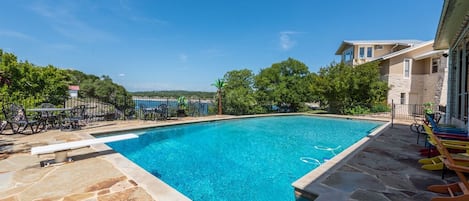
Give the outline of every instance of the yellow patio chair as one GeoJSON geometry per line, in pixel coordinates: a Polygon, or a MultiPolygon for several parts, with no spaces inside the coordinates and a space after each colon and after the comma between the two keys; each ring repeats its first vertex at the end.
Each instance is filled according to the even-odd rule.
{"type": "Polygon", "coordinates": [[[431,132],[429,136],[434,143],[439,152],[443,154],[443,162],[448,169],[455,171],[460,180],[460,182],[453,183],[444,185],[432,185],[428,187],[428,190],[432,191],[432,192],[448,194],[451,197],[435,197],[430,200],[435,201],[465,201],[469,200],[469,184],[468,180],[464,174],[465,173],[469,173],[469,167],[465,166],[457,165],[455,160],[449,152],[443,142],[431,132]]]}
{"type": "MultiPolygon", "coordinates": [[[[446,148],[457,149],[462,150],[466,150],[466,153],[451,154],[455,161],[458,165],[467,166],[469,166],[469,141],[452,140],[448,140],[440,139],[440,140],[446,148]]],[[[419,160],[418,162],[422,165],[421,169],[432,170],[442,170],[444,166],[443,160],[442,159],[442,155],[438,156],[437,156],[430,158],[424,158],[419,160]]],[[[436,137],[431,129],[431,128],[426,125],[423,125],[425,130],[428,135],[429,136],[428,141],[431,145],[436,146],[436,142],[435,141],[431,136],[432,136],[436,137]]],[[[441,151],[440,154],[442,154],[441,151]]]]}

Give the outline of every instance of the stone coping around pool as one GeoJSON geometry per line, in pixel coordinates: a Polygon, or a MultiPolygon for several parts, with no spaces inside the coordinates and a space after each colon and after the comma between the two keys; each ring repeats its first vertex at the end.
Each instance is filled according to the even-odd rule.
{"type": "MultiPolygon", "coordinates": [[[[392,122],[388,122],[375,129],[369,134],[326,162],[294,182],[292,185],[295,189],[295,193],[307,198],[313,199],[319,195],[323,190],[317,188],[319,185],[312,185],[319,183],[330,175],[336,170],[342,166],[350,159],[356,154],[362,150],[375,138],[381,134],[385,131],[390,128],[392,122]]],[[[354,118],[352,119],[367,120],[372,120],[376,121],[376,119],[370,119],[365,117],[363,118],[354,118]]],[[[326,115],[331,117],[348,118],[343,116],[333,115],[326,115]]],[[[331,189],[327,189],[326,191],[331,191],[331,189]]]]}
{"type": "MultiPolygon", "coordinates": [[[[134,163],[119,153],[112,153],[103,157],[110,162],[124,174],[134,180],[150,194],[154,198],[159,198],[156,200],[182,200],[180,201],[191,200],[187,197],[134,163]]],[[[121,129],[114,129],[102,130],[98,132],[94,132],[87,134],[83,133],[79,136],[84,139],[91,139],[97,136],[114,132],[121,133],[135,130],[177,125],[197,123],[250,118],[261,117],[284,116],[299,116],[299,115],[320,117],[333,118],[374,121],[384,121],[374,118],[334,115],[313,114],[305,113],[283,113],[281,114],[266,114],[256,115],[230,116],[224,115],[211,118],[193,119],[181,121],[170,121],[155,125],[151,125],[133,126],[129,128],[121,129]]],[[[376,129],[371,133],[327,162],[296,181],[293,185],[296,189],[307,190],[306,186],[311,183],[319,177],[331,170],[335,165],[339,163],[350,154],[360,149],[361,145],[365,144],[370,138],[382,132],[386,128],[390,126],[390,121],[376,129]]],[[[91,146],[98,151],[107,151],[112,150],[109,146],[103,144],[91,146]]],[[[308,192],[313,193],[315,192],[305,191],[308,192]]]]}

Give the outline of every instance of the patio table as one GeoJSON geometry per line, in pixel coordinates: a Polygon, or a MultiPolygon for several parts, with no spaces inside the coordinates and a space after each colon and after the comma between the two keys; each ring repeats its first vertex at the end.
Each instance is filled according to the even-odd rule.
{"type": "MultiPolygon", "coordinates": [[[[37,112],[43,118],[44,124],[44,129],[47,131],[48,124],[52,119],[58,117],[53,114],[56,112],[63,112],[70,111],[74,108],[29,108],[31,109],[26,109],[26,111],[31,112],[37,112]]],[[[61,116],[59,114],[58,125],[60,128],[61,126],[61,122],[60,118],[61,116]]]]}
{"type": "Polygon", "coordinates": [[[144,120],[153,120],[156,115],[156,109],[158,108],[154,107],[144,107],[146,108],[141,108],[144,116],[143,117],[144,120]]]}

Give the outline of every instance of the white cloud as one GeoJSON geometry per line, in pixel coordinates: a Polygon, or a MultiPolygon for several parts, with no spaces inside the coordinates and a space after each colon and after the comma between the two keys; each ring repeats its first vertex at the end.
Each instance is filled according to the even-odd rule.
{"type": "Polygon", "coordinates": [[[23,40],[35,41],[36,40],[32,37],[26,34],[20,32],[8,30],[0,30],[0,36],[3,37],[8,37],[15,38],[23,40]]]}
{"type": "Polygon", "coordinates": [[[121,73],[117,76],[122,77],[126,76],[125,75],[124,73],[121,73]]]}
{"type": "Polygon", "coordinates": [[[91,26],[78,18],[73,11],[73,7],[60,5],[54,5],[54,6],[43,4],[36,4],[31,6],[31,10],[40,16],[47,19],[51,27],[59,33],[66,37],[70,38],[74,40],[85,42],[90,42],[115,40],[115,37],[111,34],[91,26]]]}
{"type": "Polygon", "coordinates": [[[179,55],[179,60],[182,62],[186,62],[188,58],[188,56],[186,54],[182,53],[179,55]]]}
{"type": "Polygon", "coordinates": [[[153,24],[157,24],[161,25],[168,24],[168,21],[163,20],[151,17],[149,17],[141,16],[139,12],[135,12],[131,5],[131,4],[132,3],[127,0],[120,0],[119,3],[120,9],[122,9],[118,12],[122,12],[126,14],[124,15],[127,15],[129,19],[135,22],[143,23],[148,24],[148,23],[153,24]]]}
{"type": "Polygon", "coordinates": [[[282,31],[284,32],[280,32],[280,36],[279,41],[280,39],[280,45],[282,49],[286,51],[286,50],[290,50],[292,48],[296,45],[296,41],[291,38],[292,35],[298,34],[301,32],[287,31],[282,31]]]}

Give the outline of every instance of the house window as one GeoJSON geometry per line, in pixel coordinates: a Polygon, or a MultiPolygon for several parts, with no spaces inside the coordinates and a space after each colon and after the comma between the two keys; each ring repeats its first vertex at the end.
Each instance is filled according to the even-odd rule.
{"type": "Polygon", "coordinates": [[[375,47],[375,50],[382,50],[383,48],[383,46],[381,45],[375,45],[374,49],[375,47]]]}
{"type": "Polygon", "coordinates": [[[353,59],[353,48],[348,48],[350,49],[345,50],[343,56],[343,61],[346,62],[347,62],[353,59]]]}
{"type": "Polygon", "coordinates": [[[401,93],[400,96],[400,104],[405,104],[406,100],[405,94],[406,95],[405,93],[401,93]]]}
{"type": "Polygon", "coordinates": [[[364,58],[365,56],[365,47],[360,47],[359,50],[359,58],[364,58]]]}
{"type": "Polygon", "coordinates": [[[367,56],[368,58],[372,58],[373,48],[371,47],[367,47],[367,56]]]}
{"type": "Polygon", "coordinates": [[[404,78],[410,78],[411,66],[411,59],[404,59],[403,66],[404,64],[404,70],[403,75],[404,73],[404,78]]]}
{"type": "Polygon", "coordinates": [[[437,73],[438,71],[438,69],[440,65],[440,58],[432,58],[431,68],[431,72],[433,73],[437,73]]]}

